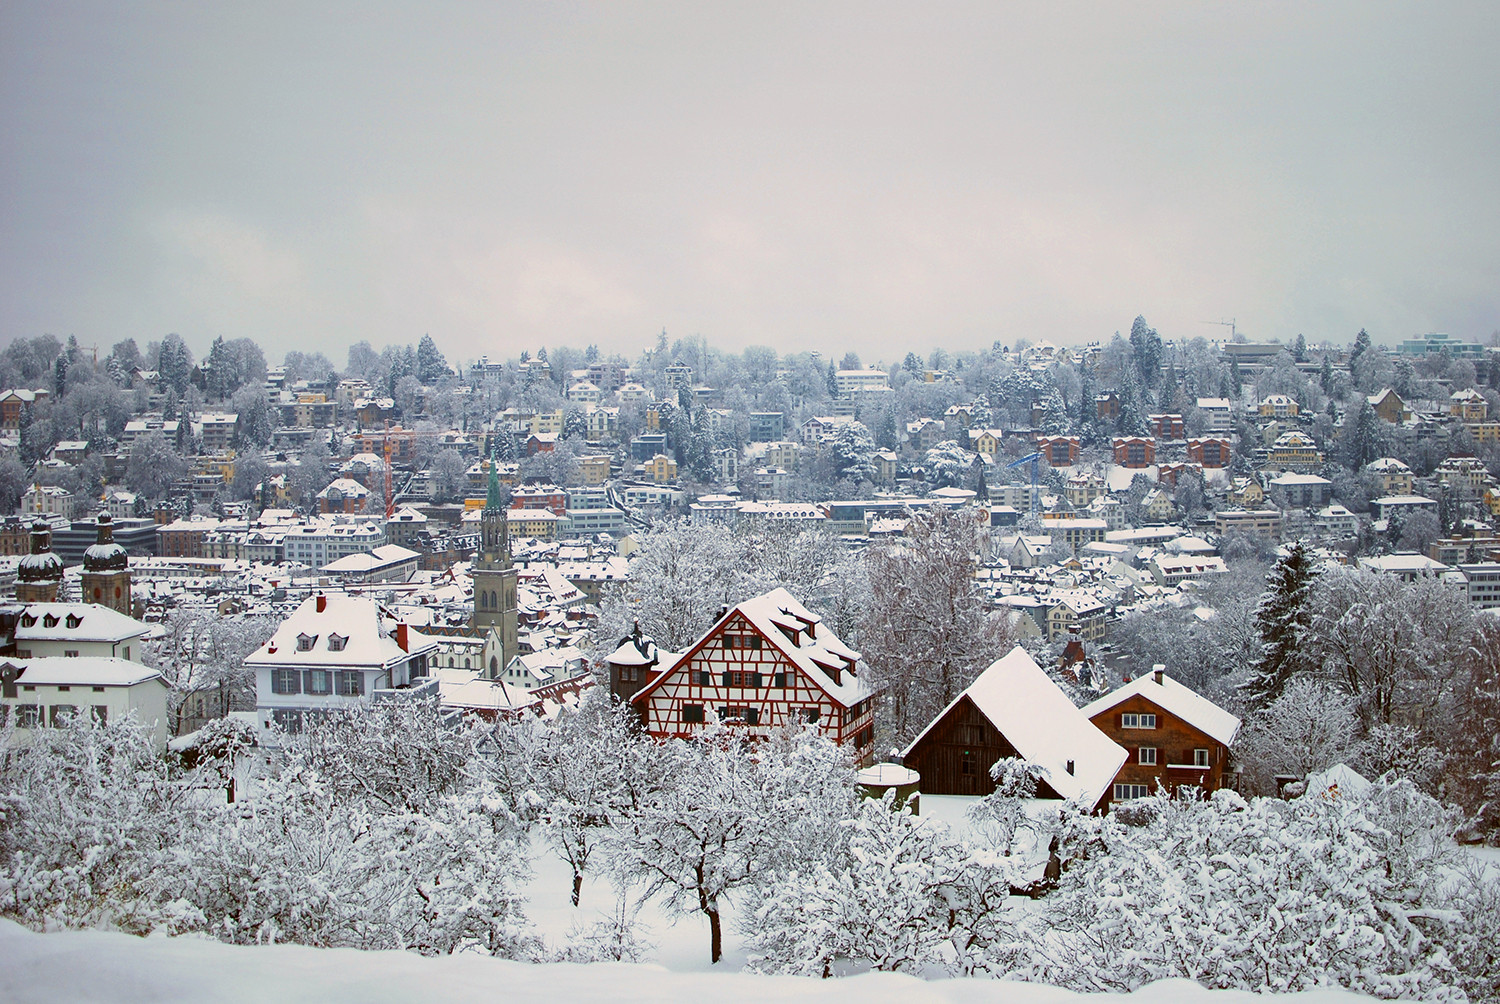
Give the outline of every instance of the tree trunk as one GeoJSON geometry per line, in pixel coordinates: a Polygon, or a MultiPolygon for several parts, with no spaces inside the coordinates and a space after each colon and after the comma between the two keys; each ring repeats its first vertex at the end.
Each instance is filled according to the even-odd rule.
{"type": "Polygon", "coordinates": [[[581,872],[575,870],[573,875],[572,894],[572,903],[574,907],[579,906],[581,890],[583,882],[583,877],[581,872]]]}
{"type": "Polygon", "coordinates": [[[711,937],[711,962],[716,965],[722,957],[722,943],[721,918],[717,908],[706,911],[710,920],[711,937]]]}

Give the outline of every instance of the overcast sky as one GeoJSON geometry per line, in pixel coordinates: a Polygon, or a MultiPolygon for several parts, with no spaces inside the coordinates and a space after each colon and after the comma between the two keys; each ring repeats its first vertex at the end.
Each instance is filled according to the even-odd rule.
{"type": "Polygon", "coordinates": [[[587,4],[73,3],[12,1],[0,7],[0,341],[48,332],[90,345],[180,332],[200,354],[215,335],[256,337],[275,361],[288,349],[322,349],[340,366],[351,341],[413,342],[428,331],[452,360],[566,343],[635,353],[662,329],[734,351],[751,344],[898,359],[910,348],[977,348],[1022,337],[1072,343],[1107,337],[1142,313],[1167,337],[1222,336],[1208,321],[1233,318],[1248,337],[1348,341],[1361,326],[1385,343],[1430,329],[1485,341],[1500,324],[1500,4],[1116,3],[587,4]]]}

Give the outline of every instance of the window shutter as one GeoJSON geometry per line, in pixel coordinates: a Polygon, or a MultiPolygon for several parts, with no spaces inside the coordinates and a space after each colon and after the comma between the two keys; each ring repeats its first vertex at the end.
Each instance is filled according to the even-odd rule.
{"type": "Polygon", "coordinates": [[[774,675],[774,686],[778,688],[785,689],[787,686],[787,674],[784,672],[779,672],[774,675]]]}
{"type": "Polygon", "coordinates": [[[752,687],[757,688],[761,688],[763,685],[763,674],[759,672],[753,672],[751,675],[752,687]]]}
{"type": "Polygon", "coordinates": [[[723,687],[731,687],[731,675],[730,671],[726,671],[722,674],[723,680],[723,687]]]}
{"type": "Polygon", "coordinates": [[[757,725],[759,722],[759,708],[749,708],[746,712],[746,722],[750,725],[757,725]]]}
{"type": "Polygon", "coordinates": [[[301,672],[301,679],[302,693],[313,694],[312,685],[313,670],[306,670],[301,672]]]}

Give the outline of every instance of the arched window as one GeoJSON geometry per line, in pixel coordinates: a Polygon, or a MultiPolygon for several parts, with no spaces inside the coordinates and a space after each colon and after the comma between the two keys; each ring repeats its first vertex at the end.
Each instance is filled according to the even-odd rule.
{"type": "Polygon", "coordinates": [[[492,674],[498,671],[498,661],[496,657],[492,656],[489,661],[489,669],[492,674]]]}
{"type": "Polygon", "coordinates": [[[499,609],[496,598],[496,594],[492,591],[490,594],[490,605],[491,609],[499,609]]]}

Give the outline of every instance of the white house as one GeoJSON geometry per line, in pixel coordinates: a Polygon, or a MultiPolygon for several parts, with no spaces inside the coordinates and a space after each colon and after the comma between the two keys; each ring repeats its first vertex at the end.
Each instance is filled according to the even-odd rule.
{"type": "Polygon", "coordinates": [[[143,639],[154,630],[151,626],[102,605],[93,603],[32,603],[23,608],[16,625],[14,637],[17,658],[74,657],[99,657],[129,660],[140,660],[143,639]]]}
{"type": "Polygon", "coordinates": [[[430,659],[434,664],[439,642],[414,630],[369,598],[321,593],[306,599],[279,627],[270,640],[245,659],[245,665],[255,671],[258,716],[266,729],[274,723],[290,732],[299,732],[310,717],[366,701],[374,690],[405,689],[428,677],[430,659]]]}
{"type": "Polygon", "coordinates": [[[158,671],[134,661],[106,656],[50,657],[0,659],[0,723],[14,721],[17,741],[28,740],[32,729],[61,726],[73,715],[87,715],[104,724],[133,714],[137,721],[148,727],[158,746],[165,749],[168,731],[167,684],[158,671]]]}
{"type": "Polygon", "coordinates": [[[573,645],[560,648],[552,648],[516,656],[511,659],[505,670],[504,680],[507,684],[529,691],[583,675],[587,672],[586,661],[582,652],[573,645]]]}

